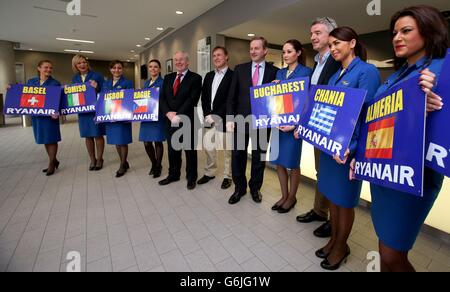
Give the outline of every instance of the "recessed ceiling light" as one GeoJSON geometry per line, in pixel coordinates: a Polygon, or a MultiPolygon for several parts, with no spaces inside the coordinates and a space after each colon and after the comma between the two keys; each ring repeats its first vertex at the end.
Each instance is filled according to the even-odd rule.
{"type": "Polygon", "coordinates": [[[95,53],[92,51],[83,51],[70,49],[66,49],[63,51],[67,52],[76,53],[93,54],[95,53]]]}
{"type": "Polygon", "coordinates": [[[134,57],[139,57],[139,55],[134,55],[134,57]]]}
{"type": "Polygon", "coordinates": [[[139,44],[135,46],[139,48],[143,46],[139,44]]]}
{"type": "Polygon", "coordinates": [[[255,34],[254,33],[250,33],[249,32],[248,37],[255,37],[255,34]]]}
{"type": "Polygon", "coordinates": [[[127,60],[127,62],[130,62],[130,60],[127,60]]]}
{"type": "Polygon", "coordinates": [[[165,29],[162,27],[157,27],[156,29],[159,31],[163,31],[165,29]]]}
{"type": "Polygon", "coordinates": [[[184,13],[183,11],[176,11],[176,14],[181,15],[185,14],[184,13]]]}
{"type": "Polygon", "coordinates": [[[86,43],[92,44],[96,43],[94,41],[80,40],[72,39],[60,38],[56,38],[57,40],[71,42],[86,43]]]}
{"type": "Polygon", "coordinates": [[[151,39],[147,37],[148,38],[145,38],[146,41],[150,41],[151,39]]]}
{"type": "Polygon", "coordinates": [[[33,49],[31,48],[28,50],[33,51],[33,49]]]}
{"type": "Polygon", "coordinates": [[[134,50],[129,51],[132,53],[133,53],[136,51],[134,50]]]}

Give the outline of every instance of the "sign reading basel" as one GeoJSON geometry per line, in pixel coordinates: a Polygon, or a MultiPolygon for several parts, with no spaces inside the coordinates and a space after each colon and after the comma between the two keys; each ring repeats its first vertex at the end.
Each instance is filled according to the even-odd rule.
{"type": "Polygon", "coordinates": [[[283,81],[277,84],[273,83],[251,88],[251,103],[253,118],[253,128],[258,129],[269,128],[290,125],[296,125],[299,123],[302,104],[306,100],[309,86],[309,78],[302,78],[298,79],[295,79],[283,81]]]}
{"type": "Polygon", "coordinates": [[[299,137],[305,141],[313,145],[322,151],[332,156],[337,155],[344,159],[344,155],[350,144],[361,110],[367,91],[360,89],[347,88],[327,86],[312,86],[311,92],[303,110],[298,131],[299,137]]]}
{"type": "Polygon", "coordinates": [[[360,140],[356,157],[355,174],[357,179],[368,181],[375,184],[422,197],[423,187],[424,154],[425,120],[425,94],[418,85],[419,81],[417,77],[405,81],[397,85],[385,93],[375,98],[364,111],[365,119],[361,129],[360,140]]]}
{"type": "Polygon", "coordinates": [[[60,103],[61,91],[61,87],[57,86],[40,87],[36,87],[20,85],[13,85],[7,92],[5,103],[4,113],[7,115],[20,115],[43,116],[49,116],[58,114],[60,103]]]}

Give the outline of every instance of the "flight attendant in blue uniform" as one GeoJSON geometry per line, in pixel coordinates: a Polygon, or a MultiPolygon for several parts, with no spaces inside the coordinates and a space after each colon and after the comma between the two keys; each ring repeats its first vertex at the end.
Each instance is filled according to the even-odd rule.
{"type": "MultiPolygon", "coordinates": [[[[128,145],[132,143],[132,124],[128,122],[115,122],[113,123],[106,123],[106,127],[107,143],[110,145],[115,145],[121,162],[119,170],[116,173],[116,177],[123,177],[130,167],[127,160],[128,156],[128,145]]],[[[104,83],[102,91],[106,91],[126,89],[132,89],[133,85],[131,81],[124,78],[123,75],[123,70],[124,66],[123,62],[117,60],[112,62],[111,62],[109,67],[113,78],[104,83]]]]}
{"type": "MultiPolygon", "coordinates": [[[[32,121],[33,131],[36,143],[44,146],[49,157],[49,163],[48,168],[42,171],[48,176],[53,175],[58,168],[60,163],[57,159],[58,143],[61,139],[59,115],[53,115],[55,116],[47,117],[33,116],[32,121]]],[[[52,86],[61,86],[61,83],[52,77],[53,67],[51,62],[47,60],[44,60],[39,63],[37,68],[39,76],[28,81],[26,85],[29,86],[41,87],[52,86]]],[[[46,97],[50,99],[55,97],[46,97]]]]}
{"type": "MultiPolygon", "coordinates": [[[[104,124],[95,124],[94,120],[95,118],[95,113],[84,113],[78,115],[78,119],[80,135],[81,137],[86,139],[86,146],[91,161],[89,169],[91,171],[97,171],[103,169],[103,156],[105,145],[104,136],[106,133],[104,124]],[[97,150],[97,157],[96,154],[96,148],[97,150]]],[[[103,86],[104,80],[103,76],[91,70],[89,63],[86,57],[81,55],[76,55],[72,60],[72,68],[75,74],[72,80],[72,84],[84,83],[88,83],[95,88],[97,92],[100,92],[103,86]]]]}
{"type": "MultiPolygon", "coordinates": [[[[361,120],[361,116],[358,122],[349,147],[346,151],[344,162],[338,156],[332,157],[322,152],[320,158],[321,172],[319,173],[318,184],[319,190],[332,202],[330,207],[332,230],[332,236],[328,244],[316,252],[317,257],[325,259],[320,266],[327,270],[337,270],[350,254],[347,241],[352,229],[355,215],[354,208],[358,205],[362,183],[358,181],[350,181],[349,176],[350,164],[357,148],[361,120]]],[[[367,91],[365,103],[371,100],[381,83],[381,77],[376,67],[365,62],[367,58],[367,52],[364,46],[360,43],[358,35],[351,27],[340,27],[330,33],[329,44],[332,56],[336,61],[341,62],[342,66],[330,80],[328,85],[332,86],[363,89],[367,91]]]]}
{"type": "MultiPolygon", "coordinates": [[[[296,205],[297,201],[296,196],[300,180],[300,162],[302,147],[302,140],[295,139],[294,134],[295,126],[283,126],[272,131],[272,136],[270,160],[276,166],[282,192],[282,197],[272,208],[272,210],[282,214],[287,213],[296,205]]],[[[306,58],[302,44],[297,40],[288,40],[283,47],[283,58],[288,67],[278,71],[276,83],[281,81],[311,76],[312,70],[305,66],[306,58]]]]}
{"type": "MultiPolygon", "coordinates": [[[[437,9],[427,6],[415,6],[404,9],[393,16],[391,23],[391,30],[393,34],[393,42],[398,70],[379,88],[377,95],[381,94],[400,82],[420,75],[420,85],[427,95],[427,111],[429,116],[434,111],[442,109],[443,105],[441,97],[432,92],[440,73],[443,63],[443,59],[449,44],[448,25],[446,20],[437,9]]],[[[444,177],[429,168],[425,168],[423,196],[422,198],[398,191],[371,184],[372,204],[372,218],[379,241],[379,246],[381,258],[381,271],[386,272],[415,272],[414,268],[408,259],[408,253],[412,248],[422,227],[438,196],[443,184],[444,177]]]]}
{"type": "MultiPolygon", "coordinates": [[[[163,116],[160,112],[158,122],[142,122],[140,130],[140,141],[143,142],[147,153],[151,161],[152,165],[149,175],[153,175],[154,178],[158,178],[161,176],[162,168],[162,162],[164,151],[163,143],[166,139],[166,124],[163,116]]],[[[148,63],[148,67],[150,75],[150,79],[145,83],[144,88],[161,88],[164,80],[161,76],[161,64],[159,60],[152,60],[148,63]]]]}

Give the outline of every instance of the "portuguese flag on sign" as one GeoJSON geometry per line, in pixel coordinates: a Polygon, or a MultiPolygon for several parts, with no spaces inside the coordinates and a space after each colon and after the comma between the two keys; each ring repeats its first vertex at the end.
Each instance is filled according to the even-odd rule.
{"type": "Polygon", "coordinates": [[[73,94],[68,94],[68,105],[69,107],[84,106],[86,103],[84,93],[71,93],[73,94]]]}

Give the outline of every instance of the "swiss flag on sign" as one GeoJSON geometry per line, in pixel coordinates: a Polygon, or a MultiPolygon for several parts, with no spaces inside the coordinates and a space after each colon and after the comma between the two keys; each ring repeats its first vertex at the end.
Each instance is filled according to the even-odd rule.
{"type": "Polygon", "coordinates": [[[45,95],[24,94],[23,94],[21,98],[20,106],[22,107],[29,108],[44,108],[45,106],[45,95]]]}

